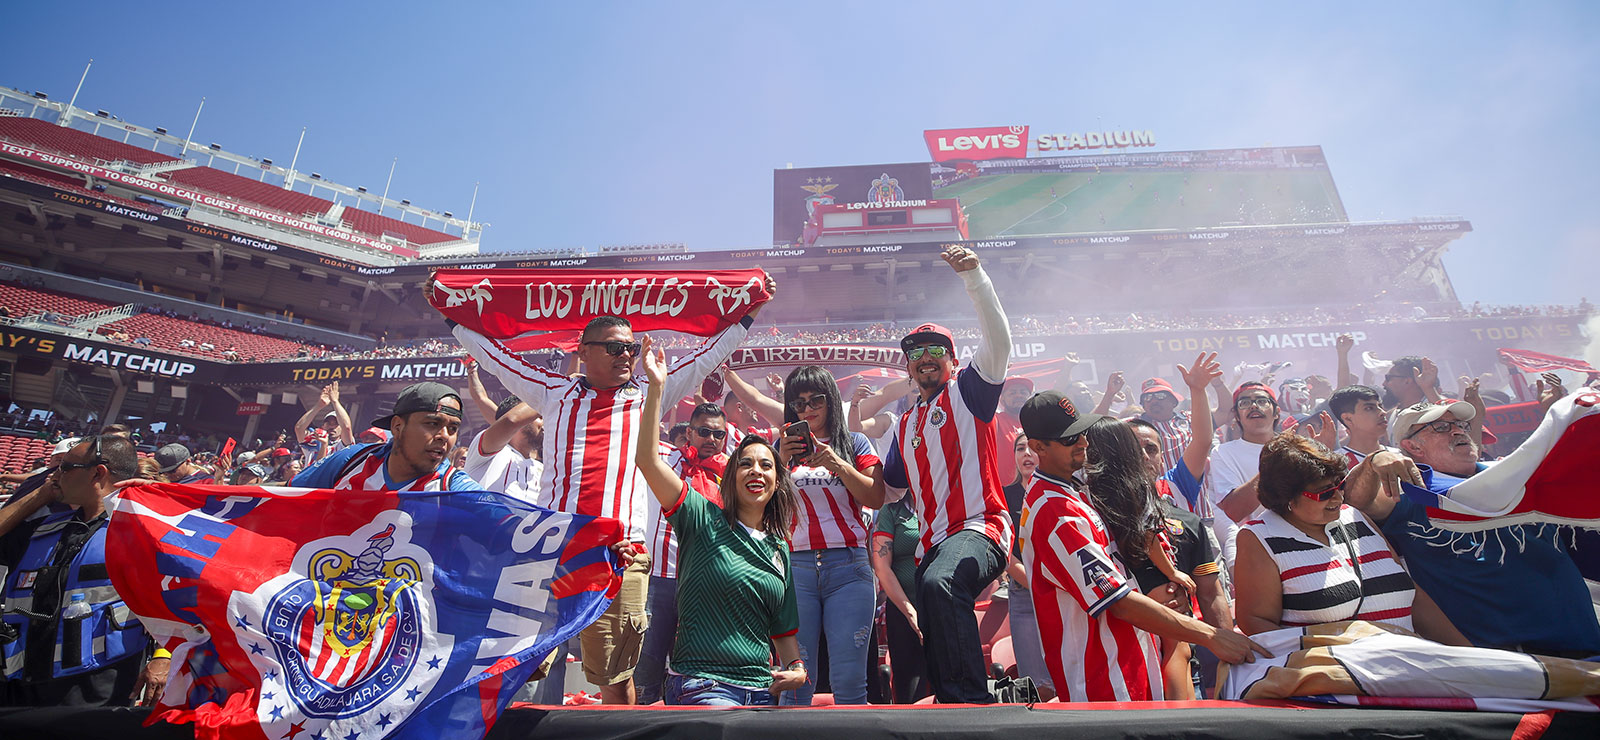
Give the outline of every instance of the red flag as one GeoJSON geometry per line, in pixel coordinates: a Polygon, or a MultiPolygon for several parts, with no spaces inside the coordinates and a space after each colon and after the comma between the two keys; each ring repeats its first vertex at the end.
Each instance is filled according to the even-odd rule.
{"type": "Polygon", "coordinates": [[[627,317],[635,331],[671,330],[707,337],[734,323],[771,297],[765,286],[765,273],[759,269],[682,272],[658,270],[533,270],[513,269],[509,270],[438,270],[430,280],[427,292],[430,304],[451,320],[491,338],[505,340],[533,331],[547,332],[580,330],[593,318],[608,315],[627,317]]]}
{"type": "Polygon", "coordinates": [[[1497,350],[1504,363],[1518,370],[1526,372],[1543,372],[1561,370],[1585,373],[1596,373],[1596,369],[1588,363],[1582,360],[1562,357],[1526,350],[1501,348],[1497,350]]]}

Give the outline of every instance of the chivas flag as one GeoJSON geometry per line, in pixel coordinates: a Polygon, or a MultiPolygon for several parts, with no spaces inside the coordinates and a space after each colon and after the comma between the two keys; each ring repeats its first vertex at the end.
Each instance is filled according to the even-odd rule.
{"type": "Polygon", "coordinates": [[[1600,476],[1596,475],[1595,461],[1600,455],[1600,393],[1584,390],[1557,401],[1528,439],[1516,450],[1491,467],[1454,486],[1447,493],[1439,494],[1403,483],[1404,494],[1429,506],[1428,517],[1434,526],[1450,531],[1470,532],[1528,523],[1547,523],[1600,529],[1600,476]]]}
{"type": "Polygon", "coordinates": [[[759,269],[686,272],[656,270],[606,270],[526,269],[448,270],[436,271],[428,284],[428,301],[447,318],[488,337],[504,340],[532,331],[579,330],[597,316],[612,315],[629,319],[635,331],[669,330],[708,337],[736,322],[754,307],[772,298],[765,288],[765,273],[759,269]]]}
{"type": "Polygon", "coordinates": [[[195,722],[197,737],[311,740],[482,736],[548,652],[603,614],[620,583],[620,572],[608,545],[623,538],[618,521],[556,513],[493,492],[409,493],[157,484],[126,489],[113,499],[106,560],[117,591],[157,641],[173,653],[168,686],[150,721],[195,722]]]}

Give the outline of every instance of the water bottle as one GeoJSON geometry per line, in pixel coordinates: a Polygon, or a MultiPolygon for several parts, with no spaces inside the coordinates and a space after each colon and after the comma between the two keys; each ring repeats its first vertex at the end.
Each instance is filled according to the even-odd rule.
{"type": "Polygon", "coordinates": [[[86,595],[82,593],[73,593],[69,604],[62,612],[63,619],[77,619],[88,617],[91,613],[91,609],[86,600],[86,595]]]}

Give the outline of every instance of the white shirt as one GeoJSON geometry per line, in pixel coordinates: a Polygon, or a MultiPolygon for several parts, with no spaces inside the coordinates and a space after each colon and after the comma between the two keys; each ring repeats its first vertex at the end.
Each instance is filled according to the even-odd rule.
{"type": "Polygon", "coordinates": [[[475,436],[468,447],[462,470],[487,490],[503,493],[529,503],[536,503],[544,465],[534,457],[525,457],[509,444],[504,445],[500,450],[490,455],[482,453],[482,439],[487,429],[475,436]]]}
{"type": "MultiPolygon", "coordinates": [[[[1260,456],[1263,445],[1241,439],[1225,443],[1214,448],[1208,460],[1208,468],[1202,490],[1214,513],[1213,530],[1221,547],[1222,555],[1230,574],[1234,565],[1236,537],[1241,524],[1234,521],[1222,510],[1220,503],[1231,491],[1247,482],[1258,473],[1260,456]]],[[[1243,519],[1257,518],[1260,506],[1243,519]]]]}

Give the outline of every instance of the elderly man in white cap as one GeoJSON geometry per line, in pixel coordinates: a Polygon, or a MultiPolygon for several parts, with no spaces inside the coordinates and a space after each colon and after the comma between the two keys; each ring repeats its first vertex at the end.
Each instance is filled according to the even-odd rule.
{"type": "Polygon", "coordinates": [[[1429,497],[1447,497],[1453,487],[1489,467],[1478,460],[1479,448],[1468,431],[1477,411],[1466,401],[1438,404],[1422,402],[1400,409],[1390,430],[1408,461],[1382,449],[1357,466],[1346,479],[1345,500],[1377,523],[1415,581],[1474,645],[1563,657],[1587,657],[1600,653],[1600,628],[1584,578],[1564,547],[1538,524],[1521,524],[1474,532],[1453,532],[1436,527],[1428,512],[1429,497]],[[1399,475],[1427,492],[1422,496],[1379,490],[1380,470],[1399,475]]]}

